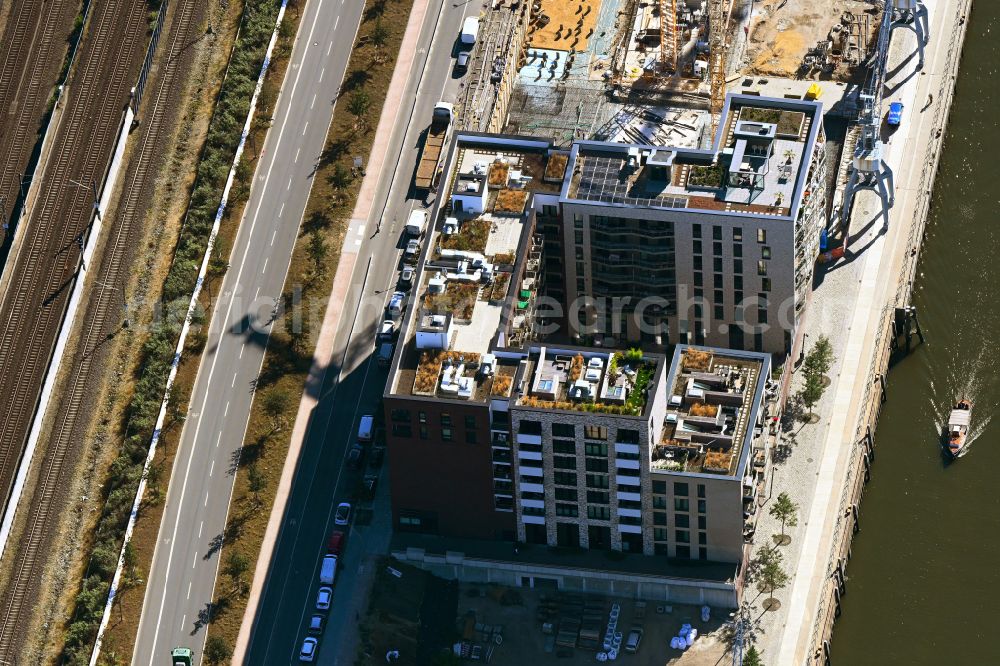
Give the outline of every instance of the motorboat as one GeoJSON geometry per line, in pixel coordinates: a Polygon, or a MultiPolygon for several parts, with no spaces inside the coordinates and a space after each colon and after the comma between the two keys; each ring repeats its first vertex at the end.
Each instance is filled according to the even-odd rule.
{"type": "Polygon", "coordinates": [[[957,458],[964,454],[970,428],[971,418],[972,402],[967,399],[961,399],[954,406],[949,415],[948,422],[942,433],[942,442],[947,453],[953,458],[957,458]]]}

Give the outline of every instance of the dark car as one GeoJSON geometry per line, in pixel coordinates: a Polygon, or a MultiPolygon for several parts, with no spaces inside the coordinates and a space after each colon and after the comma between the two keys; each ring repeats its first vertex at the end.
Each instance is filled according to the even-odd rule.
{"type": "Polygon", "coordinates": [[[353,469],[359,469],[363,466],[364,456],[364,449],[360,443],[355,443],[348,454],[347,461],[348,466],[353,469]]]}
{"type": "Polygon", "coordinates": [[[384,460],[385,450],[385,446],[374,446],[371,451],[368,462],[370,467],[374,469],[380,469],[384,460]]]}
{"type": "Polygon", "coordinates": [[[335,530],[331,535],[328,541],[327,552],[331,554],[339,556],[341,554],[346,536],[345,532],[340,530],[335,530]]]}
{"type": "Polygon", "coordinates": [[[366,475],[363,482],[364,486],[364,492],[367,499],[374,499],[376,492],[378,483],[378,479],[377,475],[366,475]]]}

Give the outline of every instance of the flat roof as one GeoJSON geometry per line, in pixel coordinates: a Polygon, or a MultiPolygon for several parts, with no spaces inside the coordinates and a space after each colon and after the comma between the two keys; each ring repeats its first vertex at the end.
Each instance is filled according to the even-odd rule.
{"type": "Polygon", "coordinates": [[[692,148],[688,145],[658,146],[597,141],[576,141],[572,148],[568,175],[561,197],[563,201],[630,207],[684,209],[732,214],[772,215],[792,218],[797,212],[819,130],[822,106],[818,102],[729,94],[711,149],[692,148]]]}
{"type": "Polygon", "coordinates": [[[660,441],[653,446],[652,471],[697,473],[715,476],[743,477],[755,435],[755,427],[770,377],[770,354],[688,345],[677,345],[664,385],[667,396],[667,407],[660,441]]]}

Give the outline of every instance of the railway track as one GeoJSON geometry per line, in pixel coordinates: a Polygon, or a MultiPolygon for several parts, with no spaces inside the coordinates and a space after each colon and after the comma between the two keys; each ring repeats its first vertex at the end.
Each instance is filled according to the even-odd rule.
{"type": "Polygon", "coordinates": [[[25,609],[25,600],[38,599],[35,591],[50,553],[45,546],[66,499],[58,494],[80,448],[73,445],[79,442],[88,419],[79,419],[97,372],[101,370],[100,346],[122,321],[123,290],[127,281],[129,252],[140,230],[142,206],[148,202],[153,183],[149,177],[165,136],[163,130],[171,99],[181,91],[174,89],[184,83],[176,75],[183,51],[188,46],[196,24],[194,0],[176,0],[168,18],[169,45],[161,44],[158,59],[162,64],[154,77],[155,93],[143,107],[138,148],[126,167],[123,190],[118,202],[91,299],[86,309],[81,336],[68,380],[44,454],[35,493],[28,502],[24,532],[13,553],[11,579],[0,595],[0,662],[22,652],[18,644],[24,635],[34,607],[30,602],[25,609]]]}
{"type": "MultiPolygon", "coordinates": [[[[78,266],[82,247],[93,210],[91,183],[99,183],[105,173],[132,82],[141,59],[146,12],[144,0],[120,0],[116,2],[94,3],[64,98],[63,118],[52,145],[51,157],[39,186],[38,199],[26,222],[22,250],[11,259],[14,278],[0,305],[0,349],[5,350],[0,362],[0,492],[6,506],[44,378],[78,266]]],[[[0,628],[0,646],[11,646],[14,638],[19,606],[6,599],[4,621],[0,628]]],[[[19,653],[0,647],[0,659],[16,662],[19,653]]]]}
{"type": "MultiPolygon", "coordinates": [[[[5,224],[9,222],[20,194],[22,172],[27,168],[46,108],[48,98],[55,85],[65,50],[64,36],[70,33],[79,0],[51,0],[47,2],[32,0],[15,0],[11,8],[6,28],[0,38],[0,56],[2,63],[0,70],[0,109],[6,109],[6,118],[0,121],[0,217],[5,224]]],[[[0,231],[0,240],[5,235],[0,231]]]]}

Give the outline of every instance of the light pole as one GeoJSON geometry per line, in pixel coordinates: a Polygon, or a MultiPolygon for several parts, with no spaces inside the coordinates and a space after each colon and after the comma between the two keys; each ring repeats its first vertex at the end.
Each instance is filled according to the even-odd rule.
{"type": "Polygon", "coordinates": [[[803,337],[802,347],[800,349],[800,354],[798,359],[795,364],[797,369],[803,363],[805,355],[806,343],[808,338],[808,334],[804,332],[803,337]]]}

